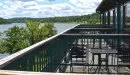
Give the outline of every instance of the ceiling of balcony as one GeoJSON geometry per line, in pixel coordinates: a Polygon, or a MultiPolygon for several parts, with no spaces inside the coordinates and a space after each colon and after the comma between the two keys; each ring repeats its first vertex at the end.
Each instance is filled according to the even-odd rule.
{"type": "Polygon", "coordinates": [[[119,5],[121,5],[129,1],[130,1],[130,0],[102,0],[102,1],[98,7],[97,6],[96,12],[102,13],[107,11],[111,9],[116,7],[119,2],[119,5]]]}

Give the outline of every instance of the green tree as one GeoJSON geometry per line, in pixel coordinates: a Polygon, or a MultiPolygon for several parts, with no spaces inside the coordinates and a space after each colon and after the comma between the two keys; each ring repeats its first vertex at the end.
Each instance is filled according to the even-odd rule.
{"type": "Polygon", "coordinates": [[[40,24],[40,22],[36,21],[35,22],[31,21],[25,21],[25,22],[27,26],[28,39],[31,45],[36,43],[40,41],[50,37],[56,34],[56,28],[55,28],[53,23],[44,23],[44,25],[40,24]]]}
{"type": "Polygon", "coordinates": [[[11,23],[6,19],[4,19],[0,17],[0,24],[6,24],[11,23]]]}
{"type": "Polygon", "coordinates": [[[5,35],[7,38],[0,39],[0,52],[2,53],[6,53],[4,52],[11,54],[27,47],[40,41],[50,37],[56,34],[56,27],[55,29],[54,24],[50,23],[45,23],[44,25],[40,24],[40,22],[27,21],[25,22],[27,26],[26,28],[20,27],[22,28],[15,26],[13,27],[8,29],[8,30],[3,33],[5,34],[0,34],[1,35],[5,35]]]}
{"type": "Polygon", "coordinates": [[[29,46],[29,44],[26,38],[26,31],[22,26],[21,28],[16,26],[15,26],[11,28],[8,28],[10,29],[4,32],[7,38],[3,38],[0,46],[0,51],[2,52],[6,52],[10,54],[11,54],[20,50],[24,48],[29,46]]]}
{"type": "Polygon", "coordinates": [[[29,41],[29,42],[31,45],[37,42],[39,34],[39,28],[40,22],[26,21],[25,22],[27,27],[26,30],[27,28],[28,37],[27,37],[29,41]]]}
{"type": "Polygon", "coordinates": [[[56,28],[53,23],[44,23],[44,24],[43,28],[47,29],[47,35],[46,33],[47,38],[52,36],[56,34],[57,32],[56,28]]]}
{"type": "Polygon", "coordinates": [[[100,15],[96,13],[94,13],[92,14],[85,15],[79,16],[70,16],[60,17],[56,17],[42,18],[15,18],[9,19],[9,21],[14,23],[14,22],[18,23],[19,22],[23,23],[25,20],[38,21],[43,23],[47,22],[52,23],[57,23],[55,22],[60,23],[83,23],[96,24],[98,21],[99,23],[100,15]]]}

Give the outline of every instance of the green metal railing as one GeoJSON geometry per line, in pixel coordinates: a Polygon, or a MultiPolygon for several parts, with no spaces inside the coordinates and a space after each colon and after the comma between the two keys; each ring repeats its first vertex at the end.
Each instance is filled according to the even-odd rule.
{"type": "Polygon", "coordinates": [[[39,72],[37,71],[44,72],[52,72],[56,71],[59,65],[63,60],[66,55],[67,49],[68,51],[68,47],[67,44],[68,46],[66,39],[65,39],[58,37],[59,38],[54,38],[56,39],[49,41],[51,42],[48,42],[44,45],[39,46],[33,49],[34,50],[26,54],[18,59],[17,59],[13,62],[2,68],[2,69],[11,70],[15,70],[30,71],[34,71],[39,72]]]}
{"type": "MultiPolygon", "coordinates": [[[[56,72],[56,71],[64,68],[65,67],[60,68],[60,64],[63,63],[67,62],[67,60],[69,60],[66,55],[69,49],[69,47],[68,43],[70,43],[73,41],[68,41],[66,38],[59,36],[64,33],[64,32],[60,34],[58,34],[48,39],[42,41],[29,47],[22,50],[7,57],[1,60],[0,61],[0,69],[7,70],[11,70],[28,71],[45,72],[56,72]]],[[[67,29],[65,32],[68,31],[67,29]]]]}

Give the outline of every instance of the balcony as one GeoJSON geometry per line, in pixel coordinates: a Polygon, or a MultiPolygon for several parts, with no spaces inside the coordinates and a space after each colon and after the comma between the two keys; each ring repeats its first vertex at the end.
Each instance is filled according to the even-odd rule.
{"type": "Polygon", "coordinates": [[[130,45],[129,43],[130,35],[129,33],[124,31],[122,34],[116,34],[116,29],[113,28],[108,26],[98,25],[78,25],[65,31],[52,37],[42,41],[22,50],[0,60],[0,69],[1,69],[0,73],[3,74],[11,73],[11,72],[20,74],[20,71],[22,74],[24,70],[25,72],[32,71],[28,73],[42,72],[61,73],[69,73],[88,74],[129,74],[130,72],[129,66],[130,66],[130,59],[129,53],[130,45]],[[8,71],[10,70],[15,70],[13,71],[8,71]]]}

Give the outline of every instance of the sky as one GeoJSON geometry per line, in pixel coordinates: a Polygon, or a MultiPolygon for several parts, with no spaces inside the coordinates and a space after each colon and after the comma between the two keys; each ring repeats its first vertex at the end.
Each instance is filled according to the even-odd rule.
{"type": "Polygon", "coordinates": [[[0,0],[0,17],[7,18],[5,19],[11,18],[24,17],[41,18],[49,17],[66,16],[70,16],[81,15],[85,15],[90,14],[95,12],[95,10],[98,6],[102,0],[0,0]]]}

